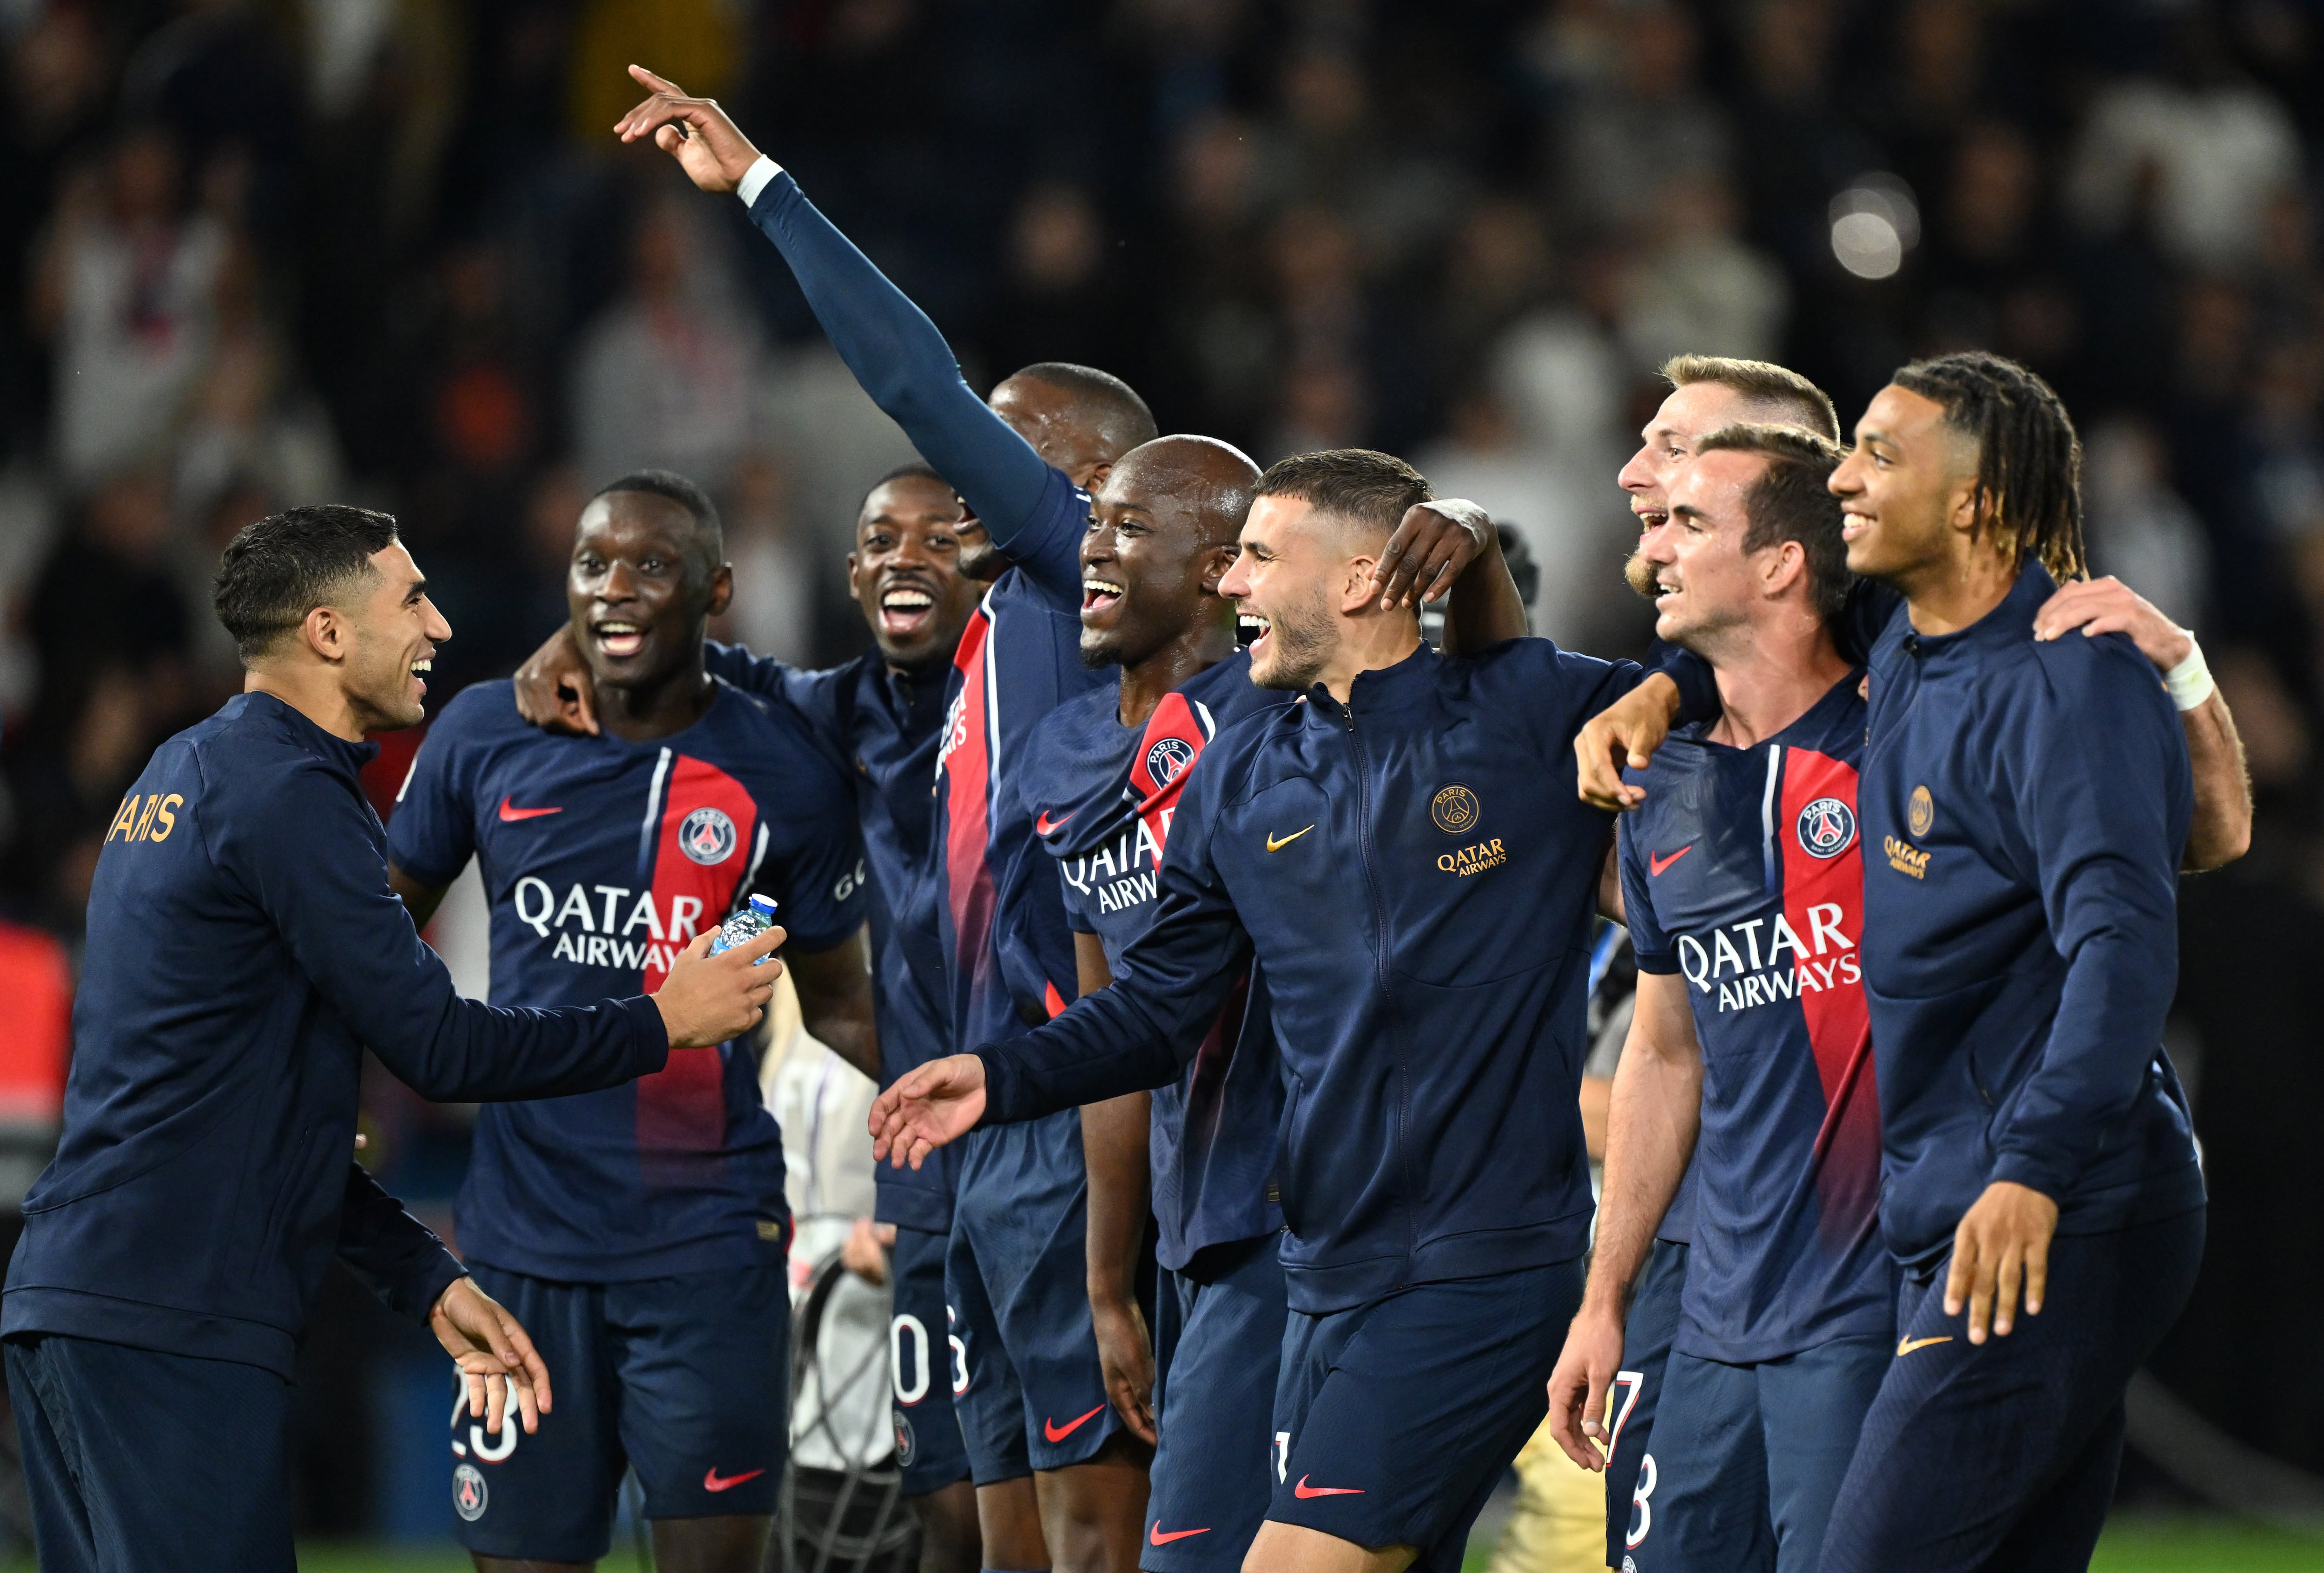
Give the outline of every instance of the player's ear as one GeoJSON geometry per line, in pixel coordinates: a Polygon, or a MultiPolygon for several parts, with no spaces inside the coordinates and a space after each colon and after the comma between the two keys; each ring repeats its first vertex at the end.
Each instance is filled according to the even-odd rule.
{"type": "Polygon", "coordinates": [[[731,564],[721,563],[711,575],[706,612],[709,616],[716,617],[726,612],[732,603],[733,589],[733,576],[731,564]]]}
{"type": "Polygon", "coordinates": [[[1348,559],[1344,567],[1341,595],[1341,612],[1346,616],[1360,612],[1375,601],[1378,590],[1371,578],[1378,561],[1377,556],[1370,553],[1348,559]]]}
{"type": "Polygon", "coordinates": [[[857,552],[851,550],[844,557],[846,581],[851,598],[861,597],[862,586],[859,581],[860,566],[860,557],[857,552]]]}
{"type": "Polygon", "coordinates": [[[350,650],[353,638],[353,629],[347,619],[334,607],[324,605],[310,609],[300,626],[297,637],[317,656],[328,663],[345,660],[350,650]]]}
{"type": "Polygon", "coordinates": [[[1783,594],[1803,576],[1805,570],[1805,549],[1796,541],[1785,539],[1763,555],[1759,568],[1765,593],[1772,598],[1783,594]]]}

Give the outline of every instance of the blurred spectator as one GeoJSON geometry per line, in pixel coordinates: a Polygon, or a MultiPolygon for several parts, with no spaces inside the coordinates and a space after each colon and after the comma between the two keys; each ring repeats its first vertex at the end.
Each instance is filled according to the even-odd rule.
{"type": "Polygon", "coordinates": [[[2200,630],[2208,620],[2209,555],[2201,527],[2190,507],[2168,484],[2164,444],[2151,426],[2135,417],[2117,416],[2100,422],[2087,433],[2085,443],[2086,531],[2092,573],[2117,576],[2181,625],[2200,630]]]}
{"type": "Polygon", "coordinates": [[[1739,240],[1733,193],[1723,179],[1707,175],[1671,179],[1655,189],[1654,236],[1628,281],[1620,328],[1625,345],[1638,370],[1651,370],[1676,354],[1699,353],[1764,360],[1778,358],[1790,289],[1774,262],[1739,240]]]}
{"type": "Polygon", "coordinates": [[[2283,105],[2237,73],[2209,15],[2197,13],[2184,27],[2170,78],[2129,78],[2105,87],[2092,103],[2074,160],[2068,190],[2078,220],[2095,231],[2113,231],[2131,217],[2138,188],[2153,182],[2156,239],[2175,262],[2207,269],[2234,269],[2253,260],[2259,249],[2268,201],[2300,178],[2300,145],[2283,105]]]}
{"type": "Polygon", "coordinates": [[[753,455],[740,465],[730,499],[722,509],[727,558],[733,569],[734,596],[730,612],[713,628],[713,637],[742,643],[757,653],[798,666],[813,665],[816,649],[816,609],[819,579],[836,576],[819,562],[794,520],[789,478],[779,465],[763,455],[753,455]]]}
{"type": "Polygon", "coordinates": [[[1617,6],[1598,2],[1557,6],[1563,25],[1554,30],[1548,52],[1550,70],[1572,85],[1570,103],[1556,118],[1558,135],[1551,145],[1551,161],[1568,219],[1591,234],[1611,229],[1642,230],[1660,223],[1657,198],[1666,182],[1722,175],[1729,166],[1730,137],[1725,115],[1696,78],[1701,37],[1693,16],[1668,0],[1644,0],[1637,5],[1617,6]]]}
{"type": "Polygon", "coordinates": [[[1464,497],[1483,505],[1498,523],[1514,527],[1523,537],[1540,572],[1540,588],[1532,607],[1532,630],[1572,648],[1587,648],[1583,634],[1601,625],[1594,609],[1612,595],[1627,595],[1615,571],[1634,532],[1608,471],[1587,472],[1561,464],[1554,455],[1525,445],[1524,434],[1498,390],[1485,379],[1457,394],[1447,438],[1418,454],[1416,462],[1439,496],[1464,497]]]}
{"type": "Polygon", "coordinates": [[[1142,336],[1109,265],[1110,247],[1102,219],[1087,191],[1068,182],[1048,182],[1032,188],[1020,200],[1010,225],[1005,292],[988,341],[995,377],[1005,376],[1020,366],[1041,361],[1112,364],[1142,336]]]}
{"type": "Polygon", "coordinates": [[[101,170],[69,183],[45,247],[35,285],[33,320],[55,337],[58,388],[54,458],[67,478],[86,484],[123,465],[158,459],[206,365],[215,326],[214,293],[230,246],[227,230],[211,213],[186,213],[180,156],[168,133],[150,124],[124,133],[101,170]]]}
{"type": "Polygon", "coordinates": [[[646,202],[632,243],[630,288],[582,335],[573,384],[573,419],[576,455],[587,483],[599,485],[634,467],[676,469],[715,492],[724,488],[751,438],[762,370],[759,342],[732,290],[706,228],[709,215],[691,190],[659,193],[646,202]]]}

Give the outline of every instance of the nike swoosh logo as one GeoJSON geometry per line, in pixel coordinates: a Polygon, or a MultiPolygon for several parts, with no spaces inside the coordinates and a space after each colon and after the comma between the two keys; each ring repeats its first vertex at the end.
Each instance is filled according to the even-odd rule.
{"type": "Polygon", "coordinates": [[[1088,1421],[1104,1411],[1106,1404],[1101,1404],[1061,1427],[1052,1419],[1045,1418],[1045,1434],[1048,1442],[1055,1443],[1062,1440],[1088,1421]]]}
{"type": "Polygon", "coordinates": [[[1315,825],[1312,824],[1278,840],[1269,832],[1266,841],[1266,851],[1271,853],[1279,850],[1314,829],[1315,825]]]}
{"type": "Polygon", "coordinates": [[[498,818],[504,823],[516,823],[540,816],[562,813],[561,807],[517,808],[513,807],[510,797],[505,796],[498,812],[498,818]]]}
{"type": "Polygon", "coordinates": [[[1920,1348],[1953,1340],[1951,1334],[1912,1339],[1900,1339],[1895,1355],[1900,1358],[1920,1348]]]}
{"type": "Polygon", "coordinates": [[[1044,810],[1037,820],[1036,829],[1037,834],[1045,837],[1053,833],[1069,822],[1074,815],[1069,814],[1052,823],[1044,810]]]}
{"type": "Polygon", "coordinates": [[[765,1468],[755,1469],[730,1476],[720,1477],[714,1466],[706,1472],[703,1485],[706,1492],[718,1493],[766,1474],[765,1468]]]}
{"type": "Polygon", "coordinates": [[[1295,1497],[1304,1499],[1338,1495],[1356,1495],[1364,1494],[1364,1488],[1311,1487],[1308,1484],[1309,1476],[1303,1475],[1302,1478],[1295,1486],[1295,1497]]]}
{"type": "Polygon", "coordinates": [[[1157,1520],[1149,1533],[1149,1544],[1158,1547],[1178,1540],[1211,1532],[1208,1527],[1185,1530],[1175,1532],[1162,1532],[1157,1520]]]}
{"type": "Polygon", "coordinates": [[[1692,849],[1692,842],[1665,857],[1660,857],[1649,851],[1648,858],[1650,877],[1657,877],[1692,849]]]}

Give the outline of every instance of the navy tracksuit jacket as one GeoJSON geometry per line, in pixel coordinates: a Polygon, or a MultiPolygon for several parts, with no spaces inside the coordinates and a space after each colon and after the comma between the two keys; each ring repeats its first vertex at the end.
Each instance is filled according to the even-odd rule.
{"type": "Polygon", "coordinates": [[[2176,878],[2191,814],[2192,786],[2183,730],[2152,667],[2124,635],[2034,641],[2032,617],[2057,586],[2042,566],[2029,564],[2003,603],[1970,627],[1941,639],[1918,636],[1900,605],[1872,649],[1869,730],[1859,787],[1866,891],[1863,954],[1884,1128],[1883,1230],[1900,1262],[1917,1266],[1949,1250],[1958,1221],[1992,1181],[2022,1182],[2060,1202],[2059,1233],[2093,1235],[2199,1208],[2204,1198],[2186,1099],[2160,1042],[2176,983],[2176,878]]]}
{"type": "Polygon", "coordinates": [[[329,1258],[336,1252],[400,1311],[422,1317],[462,1269],[438,1240],[352,1163],[363,1047],[424,1096],[441,1100],[551,1097],[613,1086],[665,1065],[669,1041],[657,1007],[645,997],[570,1010],[504,1009],[461,999],[388,885],[383,830],[357,782],[375,747],[335,738],[272,695],[245,694],[160,748],[117,811],[95,874],[60,1147],[24,1202],[25,1226],[0,1302],[0,1334],[58,1333],[263,1367],[285,1377],[329,1258]]]}
{"type": "Polygon", "coordinates": [[[984,1048],[989,1121],[1019,1119],[1175,1081],[1255,952],[1268,980],[1288,1099],[1277,1169],[1287,1230],[1283,1253],[1293,1308],[1320,1313],[1363,1304],[1410,1283],[1488,1275],[1573,1259],[1585,1248],[1591,1199],[1577,1105],[1592,911],[1609,817],[1578,800],[1571,739],[1581,724],[1637,681],[1640,670],[1559,651],[1546,640],[1525,638],[1459,658],[1422,649],[1396,667],[1360,674],[1343,707],[1324,690],[1222,729],[1193,768],[1168,839],[1154,924],[1126,949],[1116,980],[1026,1036],[984,1048]]]}

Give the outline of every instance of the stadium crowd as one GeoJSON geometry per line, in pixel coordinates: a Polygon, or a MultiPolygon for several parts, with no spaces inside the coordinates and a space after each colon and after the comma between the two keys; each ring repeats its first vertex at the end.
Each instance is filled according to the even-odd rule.
{"type": "MultiPolygon", "coordinates": [[[[1829,389],[1847,420],[1907,357],[1986,346],[2032,365],[2061,392],[2085,436],[2090,557],[2200,634],[2246,741],[2260,807],[2251,855],[2182,888],[2182,975],[2171,1044],[2196,1108],[2214,1203],[2203,1278],[2154,1368],[2208,1420],[2286,1461],[2324,1471],[2323,1171],[2310,1130],[2324,1093],[2304,976],[2324,925],[2324,34],[2310,10],[2286,3],[2126,6],[2013,0],[1250,4],[1218,0],[942,6],[908,0],[69,3],[0,5],[10,89],[0,176],[0,991],[13,1001],[0,1114],[38,1128],[95,863],[118,799],[157,744],[241,686],[234,649],[208,614],[208,574],[236,529],[284,506],[354,500],[392,511],[456,635],[438,658],[430,712],[474,679],[506,675],[558,624],[572,521],[598,486],[644,465],[696,476],[719,501],[738,593],[714,631],[799,665],[833,665],[866,645],[840,568],[865,485],[913,452],[856,385],[739,205],[698,197],[658,153],[613,143],[636,60],[715,97],[949,337],[976,389],[1030,361],[1099,364],[1143,391],[1166,430],[1215,433],[1259,459],[1360,444],[1410,455],[1441,495],[1473,498],[1518,530],[1541,570],[1534,630],[1606,656],[1638,653],[1650,620],[1618,579],[1636,531],[1612,477],[1664,391],[1653,373],[1680,351],[1779,360],[1829,389]]],[[[458,1153],[462,1121],[380,1080],[371,1111],[398,1159],[458,1153]]],[[[316,1522],[352,1529],[344,1492],[317,1491],[316,1522]]]]}

